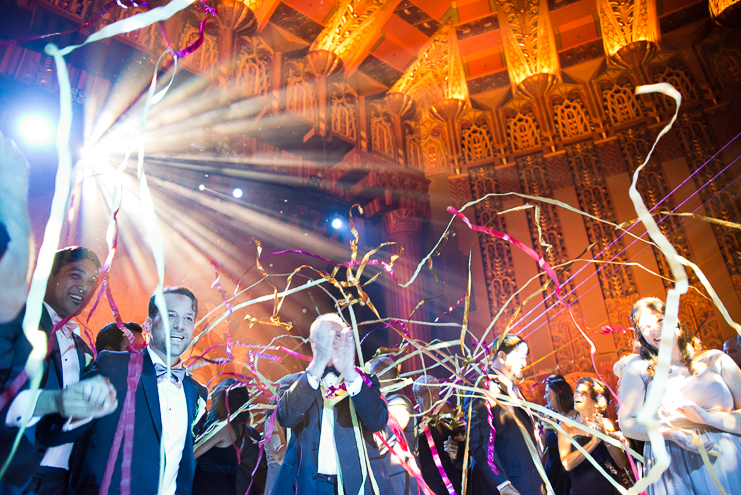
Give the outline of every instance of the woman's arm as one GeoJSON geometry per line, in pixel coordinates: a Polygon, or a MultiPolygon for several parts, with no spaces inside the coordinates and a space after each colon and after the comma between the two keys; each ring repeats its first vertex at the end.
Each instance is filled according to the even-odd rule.
{"type": "Polygon", "coordinates": [[[628,464],[628,459],[626,454],[624,450],[609,443],[605,443],[609,454],[620,469],[625,468],[628,464]]]}
{"type": "MultiPolygon", "coordinates": [[[[578,450],[572,452],[571,448],[572,444],[569,435],[559,432],[558,437],[558,445],[561,461],[563,466],[566,471],[570,471],[580,464],[586,459],[582,452],[578,450]]],[[[589,454],[593,451],[601,441],[598,437],[594,437],[583,447],[589,454]]]]}
{"type": "Polygon", "coordinates": [[[623,372],[619,393],[619,397],[621,404],[618,415],[620,426],[624,435],[637,440],[645,441],[649,440],[646,427],[637,421],[637,416],[644,404],[645,390],[644,380],[641,376],[632,366],[628,365],[623,372]]]}
{"type": "Polygon", "coordinates": [[[677,411],[693,422],[707,425],[717,429],[738,435],[741,435],[741,370],[733,361],[729,356],[718,352],[716,357],[712,358],[717,360],[713,367],[719,368],[721,377],[730,390],[733,397],[734,406],[732,411],[718,411],[714,412],[708,411],[692,402],[688,402],[683,406],[678,408],[677,411]]]}

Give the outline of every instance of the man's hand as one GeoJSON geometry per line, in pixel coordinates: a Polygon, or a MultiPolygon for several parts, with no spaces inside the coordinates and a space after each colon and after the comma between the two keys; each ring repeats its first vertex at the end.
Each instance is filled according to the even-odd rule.
{"type": "Polygon", "coordinates": [[[44,390],[41,394],[34,413],[35,417],[53,413],[57,413],[64,417],[73,417],[77,418],[98,417],[104,416],[114,411],[117,407],[116,391],[107,378],[102,376],[96,376],[71,385],[62,391],[44,390]]]}
{"type": "Polygon", "coordinates": [[[332,358],[334,342],[337,334],[337,324],[329,321],[322,321],[314,331],[313,338],[311,342],[312,354],[313,358],[308,368],[305,370],[319,379],[321,379],[325,369],[332,358]]]}
{"type": "Polygon", "coordinates": [[[455,462],[458,454],[458,441],[451,436],[444,442],[444,448],[445,452],[447,452],[450,457],[452,462],[455,462]]]}
{"type": "Polygon", "coordinates": [[[335,350],[333,361],[334,365],[348,383],[353,381],[359,376],[355,368],[355,347],[353,330],[349,328],[345,328],[340,335],[338,344],[335,350]]]}
{"type": "Polygon", "coordinates": [[[520,493],[511,483],[501,488],[503,489],[499,490],[500,495],[520,495],[520,493]]]}

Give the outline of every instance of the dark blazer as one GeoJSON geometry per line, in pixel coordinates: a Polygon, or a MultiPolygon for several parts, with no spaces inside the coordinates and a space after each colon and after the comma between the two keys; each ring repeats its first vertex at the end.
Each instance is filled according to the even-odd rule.
{"type": "MultiPolygon", "coordinates": [[[[276,418],[281,426],[292,429],[291,437],[272,495],[312,494],[316,492],[316,481],[318,466],[318,454],[323,408],[324,404],[321,389],[314,390],[308,382],[306,373],[302,372],[283,377],[280,384],[276,418]]],[[[361,460],[358,453],[349,405],[352,400],[359,421],[369,458],[378,458],[379,454],[372,434],[384,430],[388,420],[388,409],[381,395],[379,381],[371,374],[372,387],[363,382],[360,392],[355,396],[344,399],[335,406],[335,428],[334,433],[345,493],[359,494],[362,481],[361,460]]],[[[383,463],[374,463],[382,472],[373,472],[382,494],[392,494],[383,463]]],[[[369,478],[365,483],[364,494],[372,494],[371,482],[369,478]]]]}
{"type": "MultiPolygon", "coordinates": [[[[101,485],[115,433],[126,396],[129,352],[116,352],[102,351],[92,369],[84,378],[100,375],[107,376],[117,391],[118,407],[114,412],[69,432],[60,431],[65,421],[57,415],[44,418],[38,426],[38,436],[41,441],[51,445],[66,443],[77,439],[70,461],[70,480],[71,494],[97,495],[101,485]]],[[[162,428],[156,373],[147,349],[141,351],[143,355],[143,365],[135,396],[135,433],[133,447],[131,493],[138,495],[156,494],[158,489],[160,440],[162,428]]],[[[205,399],[207,390],[187,375],[183,382],[187,405],[188,431],[179,468],[177,480],[177,494],[187,495],[191,493],[195,466],[191,425],[197,413],[197,403],[199,395],[205,399]]],[[[123,441],[112,477],[109,494],[119,494],[123,441]]]]}
{"type": "MultiPolygon", "coordinates": [[[[488,463],[488,447],[491,430],[488,417],[489,408],[484,398],[474,398],[471,410],[469,447],[473,462],[470,494],[496,494],[498,485],[508,480],[523,495],[537,495],[545,492],[543,481],[536,468],[522,432],[509,409],[495,404],[491,409],[495,436],[493,461],[499,473],[495,474],[488,463]]],[[[524,427],[535,445],[535,440],[532,422],[525,409],[514,407],[513,412],[524,427]]],[[[505,385],[500,383],[501,394],[509,395],[505,385]]],[[[473,398],[469,397],[465,404],[465,415],[468,416],[468,405],[473,398]]],[[[491,375],[490,379],[500,381],[496,375],[491,375]]]]}
{"type": "MultiPolygon", "coordinates": [[[[23,333],[22,324],[25,313],[25,306],[15,319],[0,326],[0,388],[3,392],[22,371],[30,354],[32,347],[23,333]]],[[[46,451],[46,447],[37,442],[35,438],[36,427],[26,428],[18,450],[4,478],[9,483],[18,486],[22,486],[27,483],[36,471],[46,451]]],[[[61,358],[58,342],[56,338],[52,341],[52,355],[46,362],[39,389],[56,390],[63,388],[63,376],[61,358]]],[[[4,463],[9,454],[18,429],[4,426],[10,403],[0,413],[0,463],[4,463]]],[[[81,377],[88,361],[92,363],[93,353],[83,339],[74,334],[81,377]]],[[[39,328],[49,336],[53,327],[51,318],[45,306],[43,306],[39,328]]],[[[29,389],[28,381],[20,391],[29,389]]]]}

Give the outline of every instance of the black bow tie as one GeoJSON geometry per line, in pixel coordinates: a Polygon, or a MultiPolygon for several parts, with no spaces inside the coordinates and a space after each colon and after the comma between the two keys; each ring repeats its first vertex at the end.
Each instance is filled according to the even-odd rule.
{"type": "MultiPolygon", "coordinates": [[[[183,380],[185,376],[186,372],[186,368],[171,368],[171,378],[172,382],[179,385],[183,380]]],[[[167,367],[159,363],[154,363],[155,371],[157,379],[158,378],[166,376],[167,371],[167,367]]]]}
{"type": "Polygon", "coordinates": [[[326,367],[322,376],[322,378],[326,377],[329,373],[331,373],[338,377],[341,376],[339,372],[335,367],[331,366],[330,367],[326,367]]]}

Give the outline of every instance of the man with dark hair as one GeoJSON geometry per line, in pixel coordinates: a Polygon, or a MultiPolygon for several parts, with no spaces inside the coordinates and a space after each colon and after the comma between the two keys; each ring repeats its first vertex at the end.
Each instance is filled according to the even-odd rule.
{"type": "MultiPolygon", "coordinates": [[[[471,481],[473,494],[531,495],[545,493],[544,483],[533,461],[540,453],[534,431],[534,421],[530,411],[517,405],[505,405],[491,398],[470,398],[466,401],[464,413],[469,419],[470,431],[469,448],[474,461],[471,481]],[[489,464],[488,447],[494,430],[493,464],[489,464]],[[528,445],[525,434],[533,444],[533,451],[528,445]]],[[[503,338],[497,339],[493,345],[494,351],[490,374],[486,377],[491,394],[502,394],[521,401],[525,400],[514,382],[523,378],[523,371],[527,363],[528,346],[519,336],[508,334],[503,338]]]]}
{"type": "Polygon", "coordinates": [[[337,314],[326,314],[318,317],[311,326],[310,337],[313,357],[306,371],[287,376],[280,381],[279,398],[276,410],[276,419],[283,428],[292,428],[292,434],[272,495],[292,495],[296,494],[335,495],[341,489],[343,493],[366,495],[376,494],[389,495],[388,481],[383,464],[370,468],[367,458],[379,457],[371,434],[385,429],[388,418],[388,410],[379,390],[379,382],[375,376],[363,376],[355,369],[355,345],[352,332],[337,314]],[[341,375],[345,383],[338,382],[341,375]]]}
{"type": "MultiPolygon", "coordinates": [[[[101,329],[96,337],[95,347],[98,354],[104,351],[125,351],[129,341],[125,334],[120,330],[115,322],[107,325],[101,329]]],[[[128,322],[123,325],[131,332],[135,339],[134,343],[142,347],[146,344],[142,327],[138,324],[134,322],[128,322]]]]}
{"type": "MultiPolygon", "coordinates": [[[[193,337],[197,312],[197,300],[191,291],[183,287],[167,287],[163,290],[171,332],[167,335],[163,317],[158,310],[151,311],[143,326],[150,337],[149,345],[141,351],[141,373],[135,394],[135,416],[130,488],[132,494],[149,494],[158,493],[161,442],[165,443],[165,461],[161,495],[190,494],[195,470],[192,427],[205,409],[206,389],[188,375],[179,356],[187,350],[193,337]],[[169,338],[171,373],[168,377],[166,363],[169,338]]],[[[119,404],[114,413],[65,432],[63,418],[51,417],[42,421],[39,434],[42,441],[52,444],[76,440],[70,466],[70,488],[73,495],[97,495],[107,480],[115,493],[125,478],[122,474],[123,452],[118,452],[110,479],[106,480],[106,468],[128,388],[128,365],[132,356],[127,352],[102,351],[88,376],[106,376],[118,392],[119,404]]]]}
{"type": "MultiPolygon", "coordinates": [[[[79,381],[87,366],[92,362],[93,354],[87,344],[79,337],[77,324],[69,318],[77,314],[84,308],[89,294],[97,283],[101,264],[94,252],[82,247],[69,247],[56,253],[46,289],[39,328],[50,335],[54,327],[58,328],[50,342],[51,349],[50,356],[46,361],[39,390],[35,392],[28,390],[28,382],[17,394],[13,400],[0,414],[0,461],[4,462],[8,456],[19,427],[26,425],[26,434],[3,481],[5,491],[22,490],[30,480],[28,493],[47,494],[67,493],[69,458],[73,447],[71,443],[48,449],[35,443],[34,426],[43,415],[58,413],[66,417],[108,414],[115,406],[115,392],[103,378],[79,381]],[[64,319],[70,319],[66,324],[61,324],[64,319]]],[[[22,324],[25,314],[25,306],[13,321],[0,326],[0,382],[4,391],[21,372],[33,348],[23,333],[22,324]]]]}

